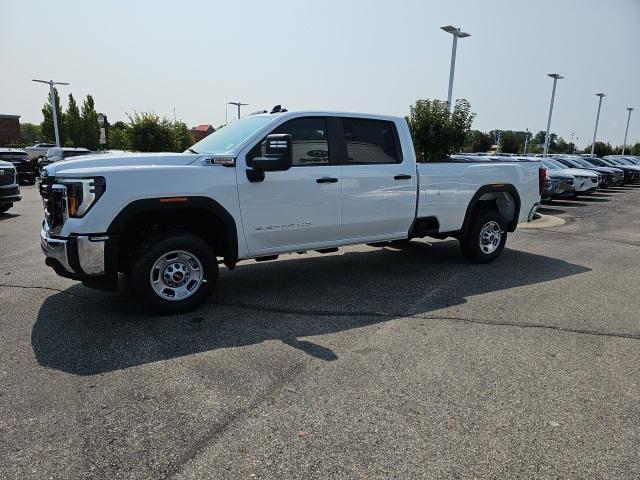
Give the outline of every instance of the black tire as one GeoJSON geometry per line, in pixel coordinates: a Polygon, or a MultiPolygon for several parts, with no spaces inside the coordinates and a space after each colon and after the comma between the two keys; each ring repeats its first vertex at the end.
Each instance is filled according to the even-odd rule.
{"type": "Polygon", "coordinates": [[[0,214],[3,214],[9,210],[13,205],[11,204],[8,205],[0,206],[0,214]]]}
{"type": "MultiPolygon", "coordinates": [[[[129,271],[129,282],[134,293],[140,296],[149,307],[158,313],[178,313],[192,310],[200,305],[208,299],[215,289],[218,277],[218,266],[216,257],[210,246],[199,237],[189,233],[175,232],[168,232],[146,239],[135,254],[135,260],[129,271]],[[176,251],[186,252],[200,263],[202,270],[196,269],[200,273],[201,281],[194,291],[182,300],[172,300],[157,293],[152,284],[152,270],[157,261],[161,261],[162,257],[176,251]]],[[[154,269],[157,278],[161,273],[158,269],[154,269]]],[[[164,292],[171,292],[172,288],[166,288],[164,292]]],[[[156,284],[161,288],[162,284],[156,280],[156,284]]]]}
{"type": "Polygon", "coordinates": [[[469,260],[475,263],[489,263],[496,259],[502,252],[506,243],[507,237],[507,233],[506,222],[501,214],[495,209],[483,209],[474,212],[469,224],[465,235],[460,238],[460,244],[463,255],[469,260]],[[499,227],[500,235],[497,245],[488,253],[481,247],[481,236],[485,227],[490,225],[492,222],[499,227]]]}

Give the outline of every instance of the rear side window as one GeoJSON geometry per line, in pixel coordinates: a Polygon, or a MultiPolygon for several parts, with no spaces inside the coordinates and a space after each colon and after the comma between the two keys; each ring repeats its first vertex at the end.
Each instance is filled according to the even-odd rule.
{"type": "Polygon", "coordinates": [[[343,127],[347,149],[348,159],[347,164],[391,164],[400,162],[396,149],[395,135],[392,122],[376,120],[348,118],[343,118],[343,127]]]}

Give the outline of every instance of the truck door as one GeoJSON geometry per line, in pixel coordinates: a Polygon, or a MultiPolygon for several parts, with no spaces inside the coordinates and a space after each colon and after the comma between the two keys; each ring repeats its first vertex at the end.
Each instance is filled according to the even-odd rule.
{"type": "Polygon", "coordinates": [[[360,239],[368,241],[401,238],[407,235],[415,215],[417,194],[415,165],[410,157],[404,160],[395,122],[360,118],[351,118],[343,117],[342,126],[344,143],[342,149],[344,158],[342,162],[342,217],[341,238],[346,239],[360,239]]]}
{"type": "Polygon", "coordinates": [[[334,159],[335,155],[328,131],[328,119],[324,117],[300,117],[284,123],[268,133],[291,134],[293,146],[293,166],[289,170],[280,172],[265,172],[264,181],[251,182],[244,171],[254,158],[261,155],[261,141],[248,152],[244,158],[239,158],[237,173],[239,196],[243,227],[249,251],[253,256],[316,247],[333,243],[339,238],[341,190],[341,168],[334,159]]]}

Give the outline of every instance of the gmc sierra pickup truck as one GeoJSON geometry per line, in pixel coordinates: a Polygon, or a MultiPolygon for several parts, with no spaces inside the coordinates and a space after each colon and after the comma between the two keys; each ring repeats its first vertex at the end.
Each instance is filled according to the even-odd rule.
{"type": "Polygon", "coordinates": [[[467,162],[453,159],[417,163],[408,126],[402,117],[317,111],[289,112],[276,108],[270,113],[254,114],[224,127],[195,144],[185,153],[91,156],[58,162],[45,167],[40,187],[45,212],[40,241],[48,264],[59,274],[95,288],[114,288],[120,273],[128,275],[130,287],[156,311],[177,312],[195,308],[209,297],[216,285],[219,263],[233,269],[242,260],[273,260],[280,254],[313,250],[330,253],[345,245],[409,240],[416,237],[458,238],[463,254],[473,262],[488,263],[500,255],[508,235],[521,222],[532,219],[545,184],[545,171],[539,162],[467,162]]]}

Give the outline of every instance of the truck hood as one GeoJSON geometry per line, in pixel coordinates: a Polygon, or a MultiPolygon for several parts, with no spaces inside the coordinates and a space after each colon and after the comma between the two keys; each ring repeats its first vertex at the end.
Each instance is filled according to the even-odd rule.
{"type": "Polygon", "coordinates": [[[55,176],[64,174],[69,175],[88,175],[103,172],[131,169],[136,169],[154,167],[159,167],[185,166],[190,164],[204,156],[199,154],[169,153],[128,153],[126,154],[101,154],[81,156],[55,162],[46,167],[46,171],[49,176],[55,176]]]}

